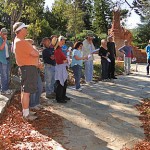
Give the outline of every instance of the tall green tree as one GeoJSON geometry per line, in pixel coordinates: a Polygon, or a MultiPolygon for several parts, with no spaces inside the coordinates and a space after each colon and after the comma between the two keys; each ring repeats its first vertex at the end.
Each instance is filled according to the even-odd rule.
{"type": "Polygon", "coordinates": [[[12,27],[14,23],[18,21],[22,21],[22,20],[27,23],[31,22],[35,23],[38,18],[39,14],[42,14],[39,12],[43,12],[45,1],[43,0],[31,0],[33,1],[27,0],[0,0],[0,2],[3,6],[4,7],[3,11],[9,15],[11,19],[10,28],[11,26],[11,36],[13,37],[12,27]]]}
{"type": "Polygon", "coordinates": [[[99,35],[102,33],[107,33],[108,31],[108,29],[111,23],[112,17],[112,3],[111,1],[103,0],[94,0],[94,14],[93,27],[96,33],[99,35]]]}
{"type": "Polygon", "coordinates": [[[55,0],[54,4],[53,5],[51,13],[52,11],[52,17],[54,18],[53,21],[54,28],[53,29],[55,28],[55,32],[61,34],[65,34],[67,29],[67,19],[65,15],[64,14],[65,10],[66,12],[67,6],[67,1],[65,0],[55,0]]]}
{"type": "Polygon", "coordinates": [[[68,19],[67,28],[68,33],[72,33],[75,37],[76,39],[76,34],[80,33],[84,28],[84,23],[83,19],[84,13],[81,9],[80,4],[79,2],[75,0],[76,1],[74,1],[68,5],[67,4],[67,9],[64,14],[65,14],[66,18],[68,19]]]}

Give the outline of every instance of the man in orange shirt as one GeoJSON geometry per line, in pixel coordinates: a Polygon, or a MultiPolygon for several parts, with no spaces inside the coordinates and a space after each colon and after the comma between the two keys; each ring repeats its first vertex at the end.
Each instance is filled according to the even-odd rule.
{"type": "Polygon", "coordinates": [[[39,52],[35,49],[33,47],[29,42],[25,40],[25,38],[27,34],[27,28],[28,26],[21,22],[16,22],[13,26],[13,31],[15,32],[16,36],[14,40],[14,49],[16,61],[17,65],[20,67],[21,71],[21,100],[23,112],[23,117],[28,120],[33,120],[37,118],[36,116],[33,116],[29,114],[29,105],[30,95],[31,93],[35,93],[37,89],[38,74],[37,69],[39,54],[39,52]]]}

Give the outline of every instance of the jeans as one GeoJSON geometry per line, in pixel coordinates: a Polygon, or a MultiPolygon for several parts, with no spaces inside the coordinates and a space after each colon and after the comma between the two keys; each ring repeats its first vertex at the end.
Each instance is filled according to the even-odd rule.
{"type": "Polygon", "coordinates": [[[85,63],[85,81],[88,82],[92,81],[93,77],[93,60],[91,60],[83,62],[85,63]]]}
{"type": "Polygon", "coordinates": [[[30,94],[30,101],[29,105],[30,107],[34,107],[40,103],[40,98],[43,88],[42,81],[40,75],[40,73],[38,73],[38,83],[37,92],[32,94],[30,94]]]}
{"type": "Polygon", "coordinates": [[[46,84],[45,91],[46,89],[46,94],[52,94],[54,91],[55,77],[55,66],[53,66],[49,64],[45,64],[45,71],[44,69],[45,73],[45,80],[46,84]]]}
{"type": "Polygon", "coordinates": [[[147,71],[147,75],[149,75],[149,71],[150,59],[147,60],[147,65],[146,69],[147,71]]]}
{"type": "Polygon", "coordinates": [[[129,74],[130,73],[131,63],[131,58],[129,57],[124,57],[124,67],[125,73],[129,74]]]}
{"type": "Polygon", "coordinates": [[[8,68],[8,64],[4,64],[0,62],[0,67],[1,73],[0,71],[1,75],[1,91],[7,91],[9,87],[9,79],[8,68]]]}
{"type": "Polygon", "coordinates": [[[79,89],[81,87],[80,84],[80,80],[82,71],[82,67],[79,65],[75,65],[72,67],[75,79],[75,83],[76,89],[79,89]]]}
{"type": "Polygon", "coordinates": [[[103,58],[101,59],[102,71],[102,79],[108,79],[108,75],[109,63],[105,58],[103,58]]]}

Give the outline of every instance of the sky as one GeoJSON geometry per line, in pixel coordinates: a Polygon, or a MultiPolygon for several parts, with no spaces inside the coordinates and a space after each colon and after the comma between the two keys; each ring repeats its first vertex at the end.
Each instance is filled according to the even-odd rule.
{"type": "MultiPolygon", "coordinates": [[[[133,9],[131,12],[131,16],[126,19],[126,28],[131,29],[136,28],[137,27],[137,23],[140,23],[140,18],[134,11],[133,9]]],[[[47,7],[48,5],[50,9],[51,8],[53,3],[54,3],[54,0],[45,0],[45,4],[47,7]]],[[[129,9],[128,5],[126,4],[122,6],[123,8],[128,9],[129,9]]],[[[132,1],[134,0],[128,0],[129,3],[132,4],[132,1]]]]}

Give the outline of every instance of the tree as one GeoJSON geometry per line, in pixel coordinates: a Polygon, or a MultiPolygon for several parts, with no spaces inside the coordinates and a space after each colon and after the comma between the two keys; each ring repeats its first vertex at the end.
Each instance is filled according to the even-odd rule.
{"type": "Polygon", "coordinates": [[[102,33],[107,33],[108,29],[110,26],[112,18],[112,3],[111,1],[103,0],[94,0],[94,14],[93,27],[96,33],[99,35],[102,33]]]}
{"type": "Polygon", "coordinates": [[[64,14],[65,14],[66,18],[68,19],[67,28],[68,33],[71,33],[72,35],[72,32],[75,37],[76,40],[76,34],[81,32],[84,28],[84,23],[83,19],[84,13],[81,9],[80,7],[80,3],[75,0],[75,1],[69,4],[68,3],[67,9],[64,14]]]}
{"type": "Polygon", "coordinates": [[[21,19],[24,20],[29,23],[29,22],[34,20],[35,21],[37,19],[39,10],[42,11],[40,10],[44,9],[44,0],[31,0],[33,1],[27,0],[5,0],[5,3],[4,0],[0,0],[0,2],[3,6],[3,11],[9,15],[11,19],[10,28],[11,26],[11,36],[13,39],[13,33],[12,28],[14,23],[21,20],[21,19]]]}

